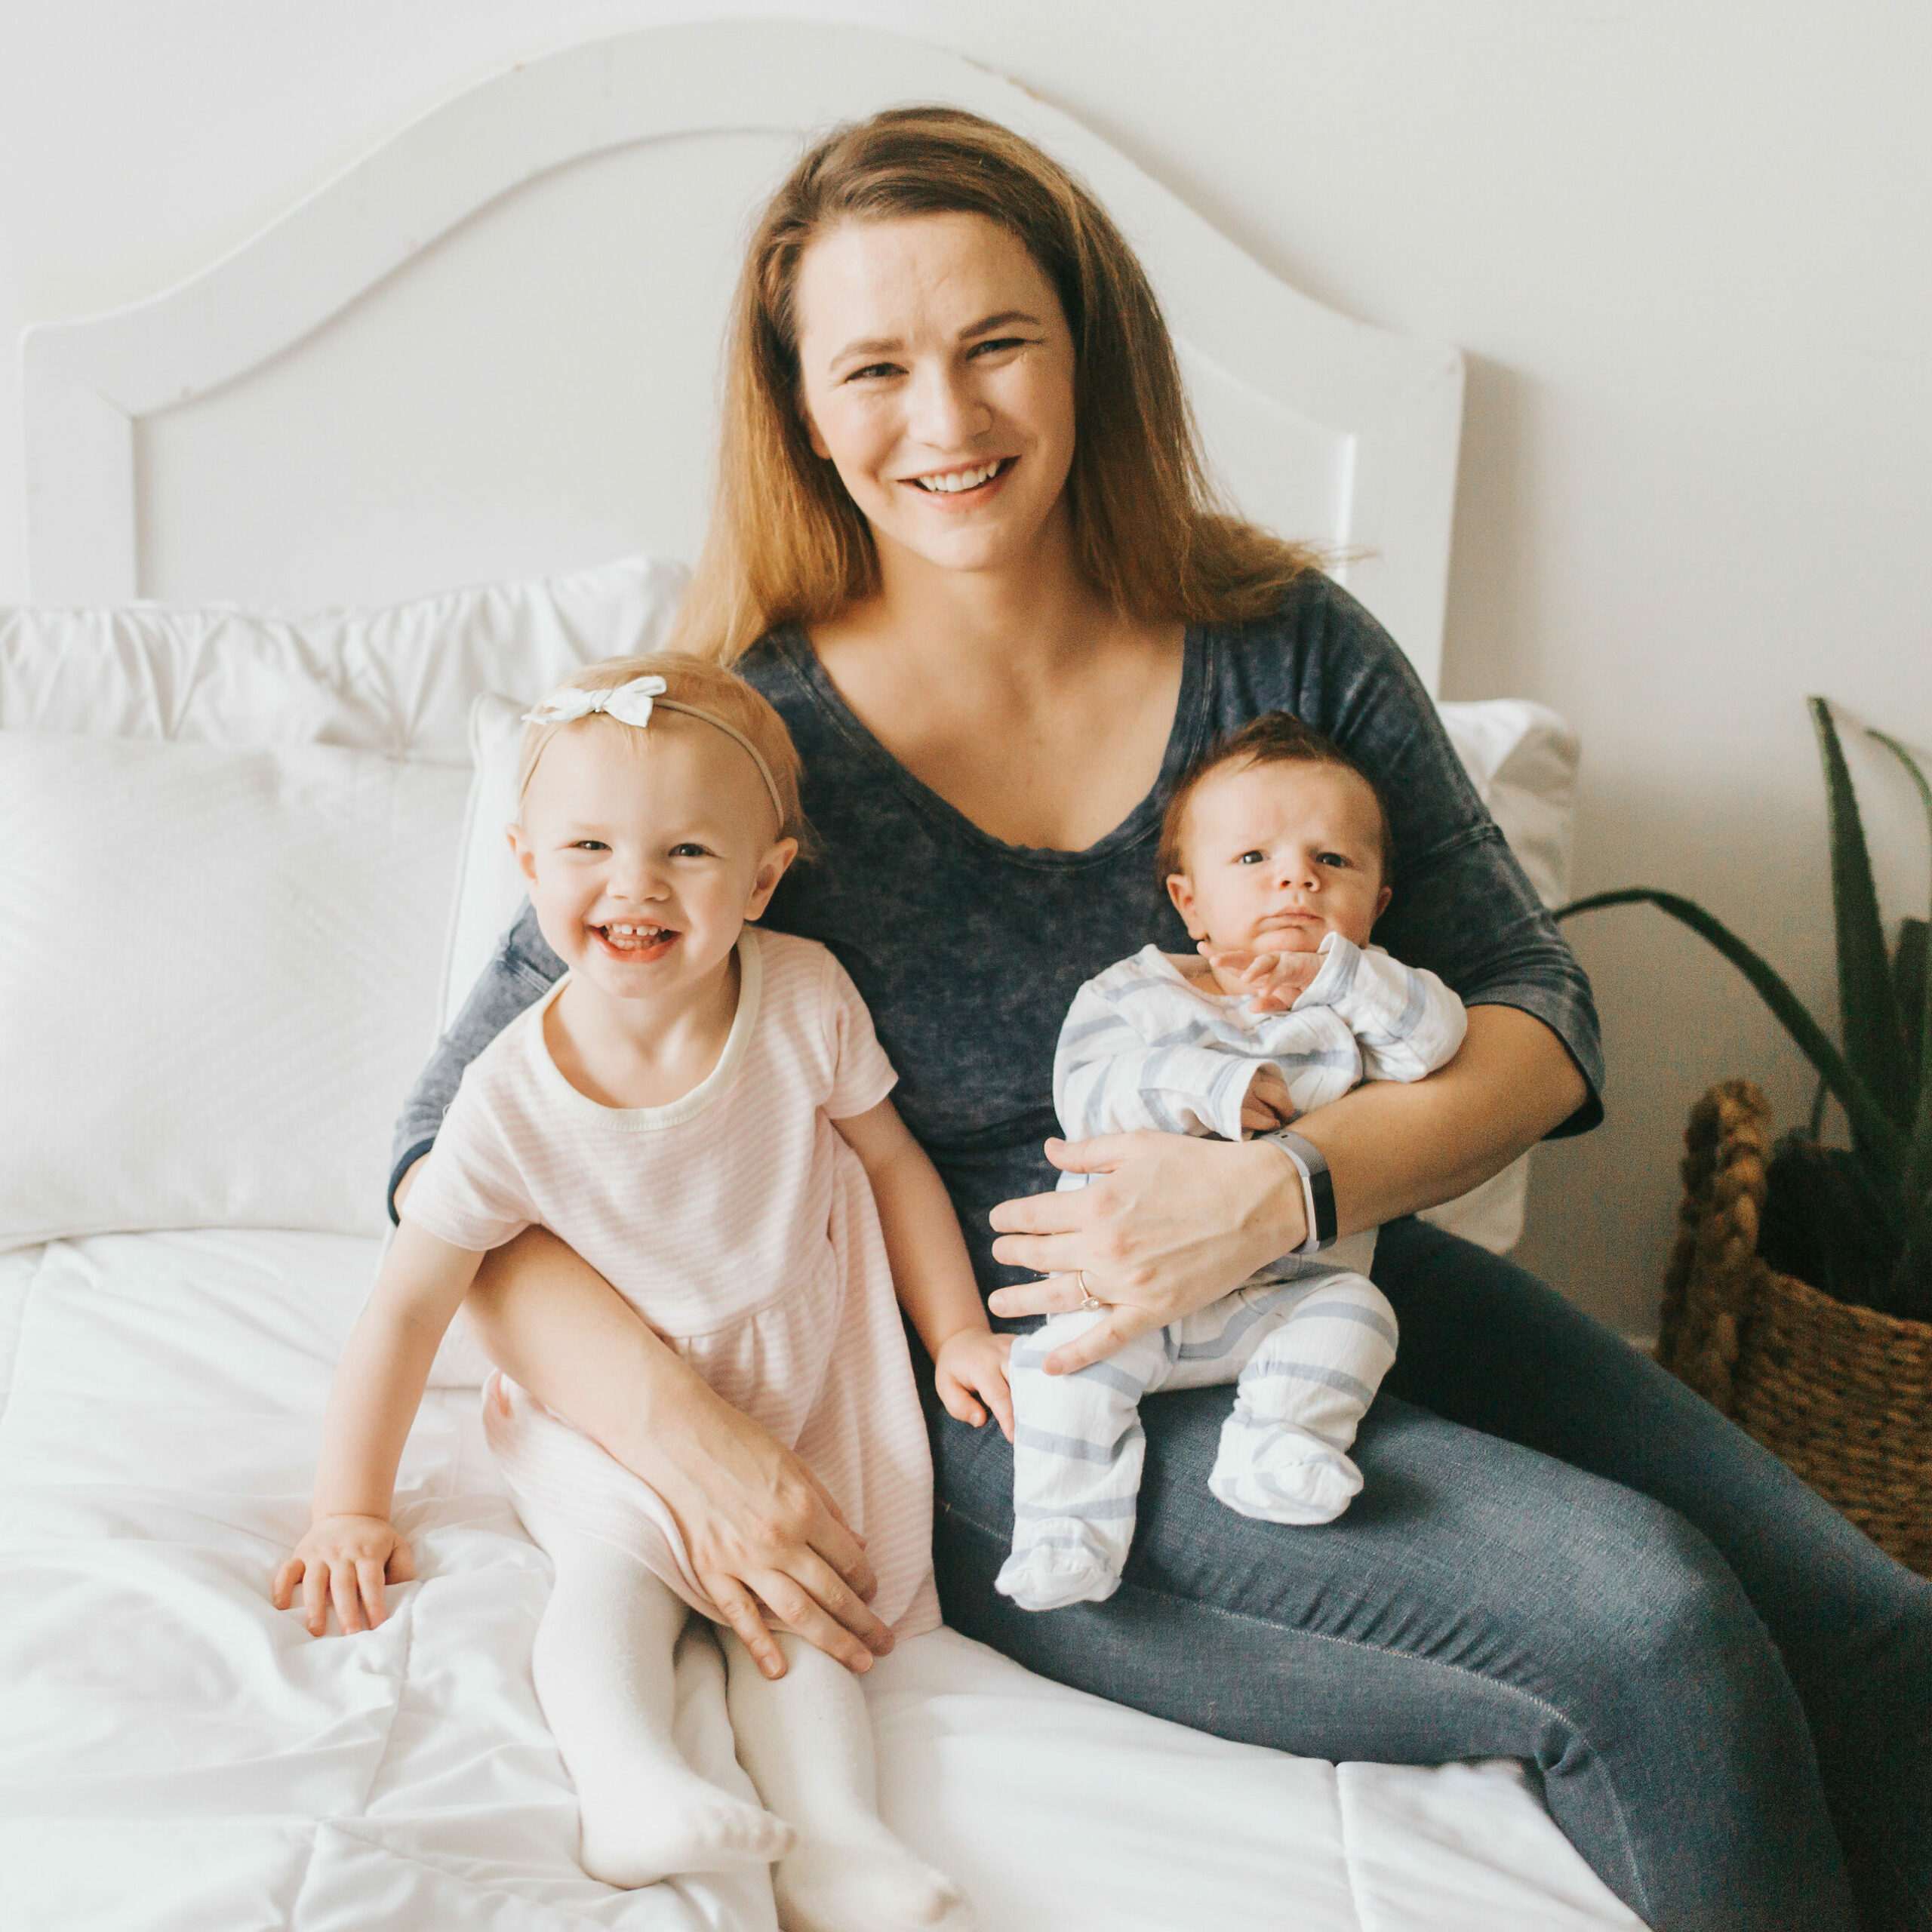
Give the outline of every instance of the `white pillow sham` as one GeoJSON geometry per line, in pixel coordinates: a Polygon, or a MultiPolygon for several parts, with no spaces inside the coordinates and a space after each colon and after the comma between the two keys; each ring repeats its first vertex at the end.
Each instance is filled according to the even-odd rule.
{"type": "Polygon", "coordinates": [[[102,609],[0,608],[0,728],[242,745],[320,743],[444,764],[467,765],[468,714],[479,692],[542,692],[574,668],[601,658],[660,648],[688,578],[681,565],[639,556],[561,577],[469,587],[377,610],[334,609],[285,617],[225,607],[187,608],[143,604],[102,609]]]}
{"type": "Polygon", "coordinates": [[[472,587],[383,609],[279,616],[229,608],[0,609],[0,1245],[92,1232],[205,1225],[377,1231],[390,1124],[435,1035],[467,777],[469,712],[479,691],[543,689],[579,664],[661,644],[686,579],[681,566],[641,557],[556,579],[472,587]]]}
{"type": "Polygon", "coordinates": [[[211,1226],[379,1232],[389,1125],[434,1038],[436,971],[468,780],[463,771],[316,744],[251,749],[0,730],[0,1247],[98,1232],[211,1226]]]}

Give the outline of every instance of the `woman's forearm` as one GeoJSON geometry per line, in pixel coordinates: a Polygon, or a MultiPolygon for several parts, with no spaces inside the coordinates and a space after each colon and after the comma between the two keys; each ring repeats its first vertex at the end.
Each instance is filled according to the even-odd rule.
{"type": "Polygon", "coordinates": [[[654,1484],[668,1473],[658,1447],[688,1425],[711,1391],[607,1281],[563,1242],[545,1229],[534,1228],[486,1258],[465,1303],[465,1316],[485,1352],[513,1380],[589,1435],[626,1468],[654,1484]]]}
{"type": "Polygon", "coordinates": [[[1585,1081],[1555,1032],[1534,1016],[1507,1005],[1478,1005],[1469,1010],[1467,1035],[1456,1057],[1432,1076],[1413,1083],[1370,1081],[1296,1121],[1295,1129],[1320,1148],[1331,1165],[1339,1232],[1350,1233],[1451,1199],[1491,1177],[1575,1112],[1587,1097],[1585,1081]]]}
{"type": "Polygon", "coordinates": [[[488,1353],[517,1382],[579,1428],[659,1494],[681,1530],[694,1573],[724,1617],[770,1675],[783,1675],[786,1664],[759,1606],[828,1654],[858,1671],[892,1647],[891,1634],[866,1606],[877,1581],[862,1544],[810,1469],[792,1451],[718,1396],[589,1264],[549,1231],[534,1227],[488,1257],[465,1306],[473,1331],[488,1353]]]}

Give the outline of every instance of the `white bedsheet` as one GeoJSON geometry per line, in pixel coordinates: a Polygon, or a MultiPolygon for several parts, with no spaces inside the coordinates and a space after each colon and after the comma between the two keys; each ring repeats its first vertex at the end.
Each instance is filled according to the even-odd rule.
{"type": "MultiPolygon", "coordinates": [[[[546,1588],[546,1561],[522,1534],[481,1442],[473,1390],[432,1392],[404,1460],[398,1513],[424,1573],[379,1632],[317,1641],[266,1601],[265,1581],[302,1524],[321,1404],[334,1360],[373,1269],[375,1243],[329,1235],[205,1232],[97,1238],[0,1257],[0,1921],[8,1932],[771,1932],[762,1884],[692,1881],[624,1894],[590,1881],[574,1865],[575,1806],[528,1681],[529,1641],[546,1588]]],[[[944,1631],[907,1645],[869,1678],[888,1820],[971,1892],[986,1932],[1170,1932],[1168,1928],[1296,1927],[1298,1932],[1557,1932],[1637,1924],[1568,1848],[1513,1764],[1408,1769],[1314,1761],[1219,1741],[1051,1684],[944,1631]]],[[[734,1776],[709,1640],[685,1640],[680,1719],[688,1749],[718,1777],[734,1776]]]]}

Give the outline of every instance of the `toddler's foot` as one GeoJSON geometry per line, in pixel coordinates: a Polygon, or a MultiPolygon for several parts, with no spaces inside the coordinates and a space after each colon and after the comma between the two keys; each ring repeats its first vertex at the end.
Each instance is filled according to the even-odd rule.
{"type": "Polygon", "coordinates": [[[625,1792],[579,1793],[582,1819],[580,1861],[588,1875],[609,1885],[632,1889],[679,1875],[724,1871],[769,1864],[789,1852],[797,1840],[794,1829],[771,1814],[734,1798],[688,1772],[628,1780],[625,1792]]]}
{"type": "Polygon", "coordinates": [[[779,1922],[784,1932],[975,1932],[977,1922],[963,1893],[950,1879],[920,1861],[881,1826],[866,1829],[856,1821],[851,1831],[835,1835],[810,1833],[778,1863],[773,1877],[779,1922]]]}
{"type": "Polygon", "coordinates": [[[1331,1521],[1343,1512],[1363,1484],[1360,1472],[1351,1459],[1295,1423],[1248,1418],[1238,1404],[1223,1426],[1217,1459],[1209,1479],[1210,1491],[1226,1507],[1251,1518],[1296,1525],[1311,1525],[1331,1521]]]}
{"type": "Polygon", "coordinates": [[[1047,1611],[1078,1602],[1103,1601],[1115,1592],[1120,1581],[1120,1561],[1100,1545],[1088,1526],[1069,1519],[1045,1525],[1044,1539],[1013,1551],[995,1579],[995,1589],[1028,1611],[1047,1611]]]}

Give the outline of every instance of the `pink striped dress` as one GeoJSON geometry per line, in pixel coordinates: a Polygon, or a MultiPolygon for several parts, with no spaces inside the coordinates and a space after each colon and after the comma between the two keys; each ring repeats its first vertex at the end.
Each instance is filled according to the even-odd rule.
{"type": "MultiPolygon", "coordinates": [[[[716,1067],[694,1089],[666,1106],[622,1110],[595,1103],[566,1081],[545,1046],[543,1017],[562,983],[508,1027],[469,1068],[402,1211],[405,1218],[454,1245],[478,1251],[500,1245],[533,1223],[549,1228],[596,1268],[715,1392],[801,1455],[863,1537],[880,1584],[872,1607],[899,1635],[919,1634],[940,1621],[931,1569],[931,1473],[928,1443],[875,1209],[862,1167],[831,1123],[869,1110],[897,1082],[858,993],[832,954],[814,942],[746,927],[740,939],[740,992],[734,1021],[716,1067]]],[[[654,1490],[500,1373],[485,1390],[487,1433],[534,1536],[557,1524],[630,1551],[701,1614],[716,1618],[670,1512],[654,1490]]]]}

